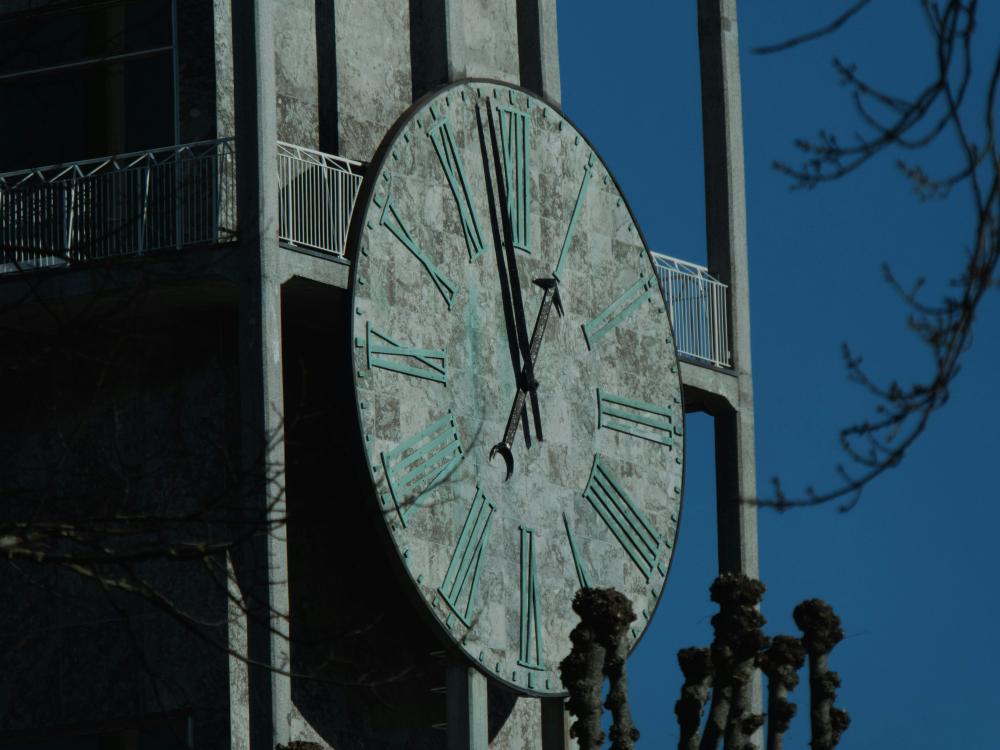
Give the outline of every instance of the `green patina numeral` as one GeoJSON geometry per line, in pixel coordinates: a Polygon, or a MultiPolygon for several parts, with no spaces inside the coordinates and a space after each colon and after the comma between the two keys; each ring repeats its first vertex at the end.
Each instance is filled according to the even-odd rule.
{"type": "Polygon", "coordinates": [[[672,447],[674,432],[672,417],[672,408],[609,394],[597,389],[598,407],[598,426],[664,445],[672,447]]]}
{"type": "MultiPolygon", "coordinates": [[[[408,517],[421,503],[433,488],[461,462],[463,454],[453,415],[450,410],[446,415],[389,451],[381,452],[381,458],[389,488],[389,494],[404,527],[408,517]]],[[[387,499],[383,494],[383,503],[387,504],[387,499]]]]}
{"type": "Polygon", "coordinates": [[[485,553],[495,506],[481,489],[477,488],[476,494],[468,513],[442,585],[438,589],[444,600],[466,627],[470,627],[472,610],[475,604],[480,574],[485,560],[485,553]]]}
{"type": "Polygon", "coordinates": [[[376,367],[441,383],[447,385],[447,366],[445,351],[408,347],[403,345],[376,329],[368,322],[366,326],[366,340],[367,364],[369,369],[376,367]],[[426,366],[417,367],[407,363],[407,357],[426,366]]]}
{"type": "Polygon", "coordinates": [[[517,664],[532,669],[543,669],[543,658],[544,648],[535,575],[534,530],[520,526],[521,536],[521,576],[520,587],[521,595],[520,618],[521,627],[520,638],[520,657],[517,664]]]}
{"type": "Polygon", "coordinates": [[[590,477],[583,494],[648,581],[653,572],[663,544],[661,538],[655,529],[634,504],[617,479],[602,463],[599,456],[595,455],[590,477]]]}
{"type": "Polygon", "coordinates": [[[584,204],[593,170],[595,156],[591,154],[586,165],[576,201],[566,232],[558,260],[553,274],[557,279],[562,280],[561,274],[574,233],[581,209],[584,204]]]}
{"type": "Polygon", "coordinates": [[[379,223],[387,228],[414,256],[424,267],[430,275],[433,282],[450,309],[457,289],[456,285],[446,277],[442,273],[420,248],[409,229],[402,220],[392,203],[391,196],[388,192],[383,200],[377,197],[373,200],[382,210],[379,223]]]}
{"type": "Polygon", "coordinates": [[[659,289],[655,275],[651,274],[640,279],[625,291],[606,308],[593,319],[582,325],[588,349],[592,349],[596,343],[637,309],[642,303],[652,299],[659,289]]]}
{"type": "Polygon", "coordinates": [[[500,106],[499,110],[501,140],[508,212],[510,218],[512,235],[512,243],[515,248],[530,252],[529,208],[530,204],[530,134],[528,113],[513,108],[500,106]]]}
{"type": "Polygon", "coordinates": [[[581,588],[590,588],[591,584],[587,572],[568,519],[564,512],[563,517],[564,523],[577,575],[581,588]]]}
{"type": "MultiPolygon", "coordinates": [[[[427,130],[427,134],[431,139],[457,205],[470,261],[473,260],[485,250],[485,246],[471,191],[469,187],[459,149],[458,150],[449,121],[446,117],[439,120],[427,130]]],[[[432,115],[437,118],[437,113],[432,109],[432,115]]]]}

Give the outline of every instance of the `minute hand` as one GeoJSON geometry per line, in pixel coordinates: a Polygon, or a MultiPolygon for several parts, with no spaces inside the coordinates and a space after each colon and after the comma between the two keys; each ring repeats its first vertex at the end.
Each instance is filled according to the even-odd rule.
{"type": "Polygon", "coordinates": [[[506,479],[510,478],[513,472],[513,458],[512,447],[525,407],[526,396],[537,389],[538,384],[534,374],[534,368],[553,304],[559,309],[561,308],[558,291],[558,282],[553,278],[538,279],[534,282],[544,289],[544,296],[534,326],[530,342],[528,355],[520,374],[518,388],[510,413],[502,441],[491,449],[490,460],[497,454],[503,455],[507,469],[506,479]]]}

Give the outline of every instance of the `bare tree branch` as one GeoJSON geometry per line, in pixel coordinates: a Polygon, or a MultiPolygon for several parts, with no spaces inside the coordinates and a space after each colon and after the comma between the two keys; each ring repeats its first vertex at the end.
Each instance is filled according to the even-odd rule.
{"type": "MultiPolygon", "coordinates": [[[[894,379],[884,384],[869,376],[860,356],[844,343],[843,358],[849,379],[863,388],[875,401],[873,416],[840,429],[839,443],[849,461],[836,467],[838,484],[819,492],[808,486],[801,497],[788,497],[777,477],[773,481],[773,497],[752,499],[755,504],[783,511],[795,507],[811,506],[837,501],[839,510],[850,510],[860,499],[864,489],[886,472],[898,466],[925,431],[933,414],[946,404],[960,370],[962,358],[970,346],[976,315],[986,291],[997,287],[997,264],[1000,257],[1000,165],[995,122],[1000,69],[1000,49],[994,54],[981,99],[969,98],[974,81],[973,44],[977,27],[978,0],[922,1],[922,7],[930,30],[936,64],[934,76],[915,97],[901,97],[871,85],[858,75],[856,66],[835,59],[834,66],[850,94],[857,115],[868,130],[844,142],[834,134],[822,130],[814,141],[795,141],[806,158],[797,168],[778,162],[775,167],[791,179],[793,188],[812,188],[848,176],[890,148],[916,152],[941,143],[947,133],[959,155],[948,172],[936,178],[919,165],[898,158],[896,164],[922,199],[949,197],[960,186],[972,205],[971,240],[962,252],[963,266],[950,285],[956,290],[932,301],[925,299],[922,278],[906,290],[889,267],[884,269],[886,280],[908,309],[907,326],[931,354],[932,370],[908,385],[894,379]],[[984,105],[984,120],[979,127],[977,105],[984,105]]],[[[800,43],[831,32],[834,28],[827,27],[795,39],[800,43]]],[[[859,2],[841,17],[839,27],[865,4],[859,2]]]]}
{"type": "Polygon", "coordinates": [[[786,50],[804,43],[810,42],[834,32],[845,24],[872,1],[870,0],[860,0],[825,26],[775,44],[753,48],[752,52],[756,54],[770,54],[786,50]]]}

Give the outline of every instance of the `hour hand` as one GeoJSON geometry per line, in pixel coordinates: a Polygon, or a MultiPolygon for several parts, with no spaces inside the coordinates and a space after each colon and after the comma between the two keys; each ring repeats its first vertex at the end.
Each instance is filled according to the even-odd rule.
{"type": "Polygon", "coordinates": [[[499,454],[503,456],[507,467],[506,480],[512,475],[514,462],[513,458],[512,447],[525,406],[526,397],[529,393],[534,396],[538,383],[534,376],[534,369],[551,310],[558,297],[558,285],[554,279],[541,279],[536,281],[545,291],[535,324],[529,347],[528,355],[519,377],[518,387],[502,440],[491,449],[490,459],[499,454]]]}

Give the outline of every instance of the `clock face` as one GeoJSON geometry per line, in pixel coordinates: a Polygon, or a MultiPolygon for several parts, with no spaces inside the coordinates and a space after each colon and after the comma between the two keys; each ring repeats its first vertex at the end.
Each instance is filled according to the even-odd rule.
{"type": "Polygon", "coordinates": [[[583,586],[614,587],[631,598],[637,617],[629,636],[633,646],[647,626],[663,590],[677,531],[682,489],[683,414],[676,356],[668,317],[648,250],[616,183],[590,145],[559,111],[522,90],[490,81],[466,81],[453,84],[414,106],[388,134],[365,179],[352,227],[353,299],[352,353],[358,411],[368,469],[387,531],[415,589],[444,632],[484,671],[522,692],[562,694],[558,665],[571,649],[569,634],[577,621],[571,598],[583,586]]]}

